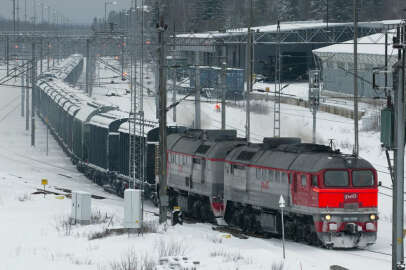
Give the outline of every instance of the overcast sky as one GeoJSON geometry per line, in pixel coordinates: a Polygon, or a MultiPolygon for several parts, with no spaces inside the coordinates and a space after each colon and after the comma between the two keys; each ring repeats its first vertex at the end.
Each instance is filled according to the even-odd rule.
{"type": "MultiPolygon", "coordinates": [[[[37,16],[39,21],[41,19],[42,9],[40,3],[42,3],[47,6],[50,6],[66,17],[77,23],[90,23],[96,16],[101,18],[104,17],[104,11],[105,1],[111,2],[116,1],[117,5],[108,5],[108,11],[113,9],[115,10],[119,10],[130,7],[131,0],[35,0],[37,4],[37,16]]],[[[12,18],[12,0],[0,0],[0,16],[7,18],[12,18]]],[[[20,10],[20,18],[23,19],[25,12],[25,1],[27,4],[27,17],[29,18],[33,16],[33,6],[34,0],[14,0],[19,2],[20,10]]]]}

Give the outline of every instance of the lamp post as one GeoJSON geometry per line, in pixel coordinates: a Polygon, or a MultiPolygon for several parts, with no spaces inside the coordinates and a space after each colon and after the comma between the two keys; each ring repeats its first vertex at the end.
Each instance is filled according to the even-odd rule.
{"type": "Polygon", "coordinates": [[[281,195],[279,201],[279,206],[281,210],[281,225],[282,237],[283,255],[283,259],[285,259],[285,243],[284,226],[284,209],[286,206],[285,199],[284,201],[283,195],[281,195]]]}
{"type": "Polygon", "coordinates": [[[105,1],[105,16],[104,20],[106,25],[107,21],[107,6],[110,5],[115,5],[118,3],[115,1],[105,1]]]}

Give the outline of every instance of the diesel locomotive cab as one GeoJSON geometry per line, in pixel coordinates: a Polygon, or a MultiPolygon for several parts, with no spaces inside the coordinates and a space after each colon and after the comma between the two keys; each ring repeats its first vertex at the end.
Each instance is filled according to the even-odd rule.
{"type": "Polygon", "coordinates": [[[370,168],[364,169],[333,169],[323,171],[320,175],[321,180],[317,188],[319,197],[318,203],[320,210],[320,215],[314,217],[317,231],[321,240],[328,246],[342,248],[357,246],[367,246],[375,243],[377,232],[377,221],[378,217],[377,210],[377,178],[376,171],[370,168]]]}

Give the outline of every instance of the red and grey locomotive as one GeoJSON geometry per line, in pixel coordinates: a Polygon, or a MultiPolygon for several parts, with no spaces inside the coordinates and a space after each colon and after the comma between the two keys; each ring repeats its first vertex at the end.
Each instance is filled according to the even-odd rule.
{"type": "Polygon", "coordinates": [[[168,186],[170,190],[171,205],[180,206],[186,214],[207,221],[215,220],[222,225],[224,221],[230,225],[241,227],[245,231],[279,234],[281,230],[279,199],[282,194],[287,204],[285,210],[285,231],[288,238],[316,245],[339,248],[364,247],[375,243],[377,232],[377,172],[370,163],[363,159],[344,154],[323,145],[301,143],[299,138],[265,138],[262,144],[247,143],[245,139],[237,138],[235,130],[190,130],[182,134],[173,134],[168,136],[168,186]]]}

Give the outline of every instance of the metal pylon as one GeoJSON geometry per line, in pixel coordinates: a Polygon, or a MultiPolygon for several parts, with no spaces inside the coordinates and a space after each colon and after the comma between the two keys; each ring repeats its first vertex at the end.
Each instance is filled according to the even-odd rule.
{"type": "MultiPolygon", "coordinates": [[[[280,43],[279,43],[276,50],[275,59],[275,89],[274,108],[274,137],[280,137],[280,117],[281,97],[281,84],[280,80],[281,80],[280,76],[281,72],[281,62],[280,47],[280,43]]],[[[279,22],[278,20],[278,24],[277,28],[279,34],[280,29],[279,22]]],[[[280,40],[280,38],[278,34],[278,40],[280,40]]]]}
{"type": "Polygon", "coordinates": [[[131,109],[129,115],[129,175],[133,181],[133,188],[137,187],[142,189],[142,187],[144,180],[145,151],[145,129],[144,131],[145,123],[144,115],[143,111],[140,111],[140,104],[142,101],[138,92],[142,90],[142,87],[136,87],[137,83],[136,76],[136,66],[131,68],[132,74],[131,105],[131,109]]]}
{"type": "Polygon", "coordinates": [[[133,188],[140,188],[143,192],[144,188],[145,176],[145,143],[146,145],[145,136],[145,122],[143,108],[143,78],[144,74],[143,67],[143,53],[144,47],[142,42],[144,33],[143,15],[143,11],[137,8],[137,12],[141,12],[137,16],[135,31],[132,39],[133,43],[132,45],[136,46],[135,55],[131,52],[131,62],[130,66],[131,70],[130,72],[131,76],[131,108],[129,114],[129,175],[133,181],[133,188]]]}

